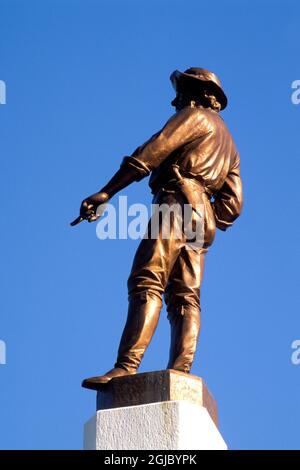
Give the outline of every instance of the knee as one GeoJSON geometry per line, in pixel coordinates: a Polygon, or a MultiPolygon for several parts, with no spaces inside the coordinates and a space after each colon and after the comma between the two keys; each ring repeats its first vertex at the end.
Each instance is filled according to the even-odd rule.
{"type": "Polygon", "coordinates": [[[128,292],[128,300],[140,305],[151,302],[158,304],[161,308],[162,304],[162,295],[158,292],[154,290],[148,289],[143,288],[145,287],[137,287],[128,292]]]}
{"type": "Polygon", "coordinates": [[[195,314],[199,313],[201,309],[200,306],[200,289],[194,289],[186,293],[173,292],[169,292],[165,294],[165,300],[167,308],[168,315],[185,315],[186,312],[195,312],[195,314]]]}
{"type": "Polygon", "coordinates": [[[149,295],[154,296],[162,300],[162,297],[164,289],[164,284],[162,279],[160,275],[150,271],[146,269],[136,272],[131,272],[127,282],[128,293],[129,297],[136,295],[144,296],[145,295],[149,295]]]}
{"type": "Polygon", "coordinates": [[[200,317],[201,309],[199,305],[198,306],[191,304],[182,304],[180,305],[167,305],[167,312],[168,320],[172,323],[173,321],[177,322],[181,319],[185,321],[187,321],[185,320],[191,321],[196,324],[200,324],[200,317]]]}

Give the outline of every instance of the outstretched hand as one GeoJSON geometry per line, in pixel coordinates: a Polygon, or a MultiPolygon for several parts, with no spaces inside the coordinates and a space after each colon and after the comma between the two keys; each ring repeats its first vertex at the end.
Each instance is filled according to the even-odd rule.
{"type": "Polygon", "coordinates": [[[97,210],[99,206],[105,203],[109,200],[109,195],[104,192],[98,192],[88,197],[82,201],[80,208],[80,215],[75,220],[71,222],[70,226],[74,226],[85,220],[91,222],[96,221],[102,215],[97,210]]]}

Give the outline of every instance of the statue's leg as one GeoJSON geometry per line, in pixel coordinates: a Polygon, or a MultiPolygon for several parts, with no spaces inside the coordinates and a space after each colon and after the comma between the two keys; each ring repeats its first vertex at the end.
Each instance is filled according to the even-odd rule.
{"type": "Polygon", "coordinates": [[[126,324],[122,336],[119,348],[117,361],[115,367],[125,369],[129,373],[133,373],[137,370],[154,333],[157,325],[162,304],[162,297],[168,281],[169,275],[180,252],[183,241],[179,239],[175,239],[171,230],[170,237],[162,238],[161,230],[156,238],[151,238],[149,230],[148,233],[148,238],[142,240],[134,259],[131,273],[128,280],[129,306],[128,314],[126,324]]]}
{"type": "Polygon", "coordinates": [[[109,382],[112,378],[127,375],[135,374],[154,333],[157,325],[162,304],[161,296],[154,295],[154,294],[145,290],[145,291],[130,296],[129,301],[129,305],[127,319],[123,332],[118,350],[117,361],[113,369],[107,372],[105,375],[93,377],[85,380],[81,386],[92,389],[98,389],[100,385],[109,382]]]}
{"type": "Polygon", "coordinates": [[[162,304],[161,298],[144,290],[144,292],[130,297],[127,320],[124,328],[119,347],[117,361],[114,367],[123,369],[131,374],[136,372],[155,331],[157,325],[162,304]]]}
{"type": "Polygon", "coordinates": [[[172,270],[166,290],[165,297],[171,329],[171,342],[168,368],[182,371],[188,373],[191,368],[196,350],[200,327],[200,286],[203,274],[204,264],[204,260],[206,249],[195,251],[183,247],[172,270]]]}
{"type": "MultiPolygon", "coordinates": [[[[114,368],[103,376],[93,377],[84,381],[83,386],[87,388],[98,388],[100,384],[106,383],[115,377],[135,373],[151,340],[156,328],[162,304],[162,295],[166,287],[170,273],[184,243],[184,239],[179,239],[174,236],[173,223],[171,223],[170,236],[166,238],[162,237],[161,225],[157,234],[150,233],[151,223],[148,229],[148,238],[143,238],[139,246],[134,259],[131,273],[128,280],[129,306],[127,320],[124,328],[119,347],[117,361],[114,368]]],[[[163,201],[167,204],[174,202],[174,195],[166,195],[163,201]]]]}

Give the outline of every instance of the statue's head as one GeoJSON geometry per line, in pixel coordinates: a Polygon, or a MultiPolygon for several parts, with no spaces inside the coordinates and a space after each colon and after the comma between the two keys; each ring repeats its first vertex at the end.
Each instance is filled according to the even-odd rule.
{"type": "Polygon", "coordinates": [[[179,110],[186,106],[191,104],[195,106],[200,105],[204,107],[209,107],[218,112],[227,106],[227,98],[222,88],[221,83],[217,76],[213,73],[205,69],[193,67],[188,69],[184,72],[176,70],[171,74],[170,79],[177,95],[171,104],[178,110],[179,110]]]}

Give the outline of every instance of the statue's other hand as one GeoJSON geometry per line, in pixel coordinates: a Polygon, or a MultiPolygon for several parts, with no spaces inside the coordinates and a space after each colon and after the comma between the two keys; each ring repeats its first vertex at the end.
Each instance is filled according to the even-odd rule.
{"type": "Polygon", "coordinates": [[[88,197],[82,201],[80,209],[80,216],[89,221],[90,222],[97,220],[101,215],[101,213],[97,212],[97,208],[101,205],[105,203],[109,200],[109,197],[107,193],[103,192],[98,192],[88,197]]]}
{"type": "Polygon", "coordinates": [[[87,220],[88,222],[92,222],[98,219],[102,215],[103,211],[98,207],[104,204],[109,200],[109,195],[104,192],[97,192],[86,198],[82,202],[80,208],[80,216],[74,220],[71,224],[71,226],[77,225],[79,223],[84,220],[87,220]]]}

